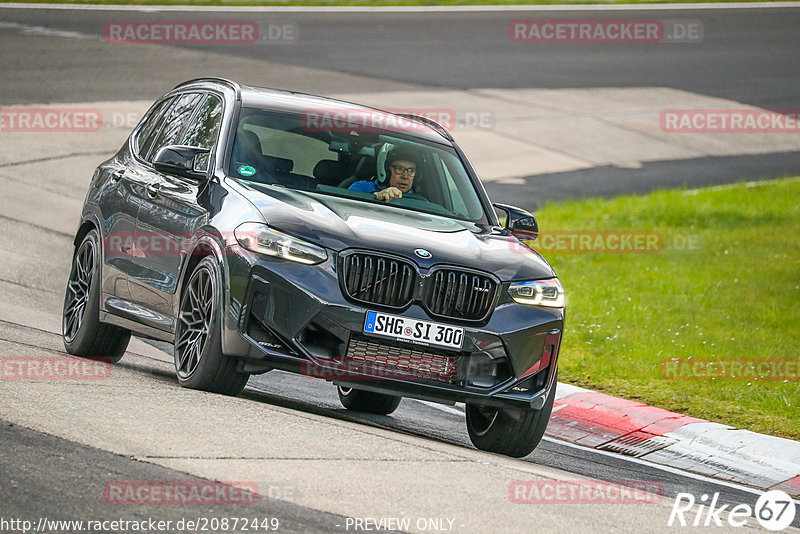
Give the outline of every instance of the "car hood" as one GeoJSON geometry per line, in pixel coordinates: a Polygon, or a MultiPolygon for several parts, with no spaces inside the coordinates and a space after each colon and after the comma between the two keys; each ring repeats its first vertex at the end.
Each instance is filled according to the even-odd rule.
{"type": "Polygon", "coordinates": [[[423,269],[438,264],[459,265],[493,273],[503,281],[548,278],[555,276],[551,267],[540,255],[523,245],[506,231],[492,230],[465,221],[362,201],[278,187],[252,185],[246,194],[271,227],[339,252],[348,249],[364,249],[392,253],[410,258],[423,269]],[[414,254],[415,249],[425,249],[431,253],[430,258],[421,258],[414,254]]]}

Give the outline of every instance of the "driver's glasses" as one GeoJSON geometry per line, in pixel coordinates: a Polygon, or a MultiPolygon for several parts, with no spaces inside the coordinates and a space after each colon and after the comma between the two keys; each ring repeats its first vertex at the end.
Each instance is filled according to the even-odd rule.
{"type": "Polygon", "coordinates": [[[390,167],[395,174],[400,175],[404,173],[411,177],[415,177],[416,169],[412,167],[408,167],[408,168],[400,166],[391,165],[390,167]]]}

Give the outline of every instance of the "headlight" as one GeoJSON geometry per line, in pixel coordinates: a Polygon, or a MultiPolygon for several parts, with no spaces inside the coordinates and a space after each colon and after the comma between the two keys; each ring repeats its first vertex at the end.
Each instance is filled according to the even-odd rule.
{"type": "Polygon", "coordinates": [[[270,228],[266,224],[250,222],[242,224],[235,229],[234,234],[237,241],[242,247],[253,252],[269,255],[304,264],[316,264],[325,261],[328,256],[325,249],[302,240],[270,228]]]}
{"type": "Polygon", "coordinates": [[[530,305],[561,308],[565,306],[565,296],[563,287],[558,278],[546,280],[517,282],[511,284],[508,290],[509,294],[517,303],[530,305]]]}

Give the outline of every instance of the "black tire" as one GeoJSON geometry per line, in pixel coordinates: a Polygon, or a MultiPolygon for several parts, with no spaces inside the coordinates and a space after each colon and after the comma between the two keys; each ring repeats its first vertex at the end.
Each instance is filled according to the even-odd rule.
{"type": "Polygon", "coordinates": [[[350,410],[382,415],[388,415],[394,412],[399,405],[402,399],[401,397],[355,389],[341,386],[337,386],[337,389],[340,401],[344,407],[350,410]]]}
{"type": "Polygon", "coordinates": [[[220,272],[216,259],[212,256],[206,256],[196,266],[183,290],[176,328],[174,347],[174,356],[177,379],[183,387],[234,396],[240,393],[249,379],[249,374],[244,374],[237,371],[237,362],[223,354],[221,343],[221,316],[222,288],[220,272]]]}
{"type": "Polygon", "coordinates": [[[546,430],[552,410],[555,397],[556,381],[551,389],[543,407],[538,410],[529,410],[513,412],[507,410],[466,404],[466,417],[468,433],[472,442],[478,449],[505,455],[517,458],[521,458],[531,453],[539,444],[546,430]]]}
{"type": "Polygon", "coordinates": [[[69,279],[65,293],[64,305],[62,311],[62,337],[66,351],[70,354],[83,357],[92,358],[115,363],[121,359],[127,348],[130,338],[130,331],[110,324],[104,324],[99,321],[100,293],[100,265],[101,251],[98,232],[92,228],[74,251],[69,279]]]}

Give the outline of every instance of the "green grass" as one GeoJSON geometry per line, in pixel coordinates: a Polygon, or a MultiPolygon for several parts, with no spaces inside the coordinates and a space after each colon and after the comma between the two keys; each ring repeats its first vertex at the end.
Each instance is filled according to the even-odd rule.
{"type": "Polygon", "coordinates": [[[686,414],[761,432],[800,440],[800,384],[794,372],[794,380],[668,380],[662,377],[661,364],[666,358],[730,360],[800,360],[800,178],[752,186],[747,185],[691,191],[663,191],[641,196],[629,196],[608,200],[594,199],[546,205],[536,214],[541,230],[645,230],[662,232],[665,248],[656,254],[545,254],[564,284],[567,295],[567,322],[560,360],[560,380],[686,414]],[[688,239],[693,240],[693,248],[679,246],[688,239]]]}

